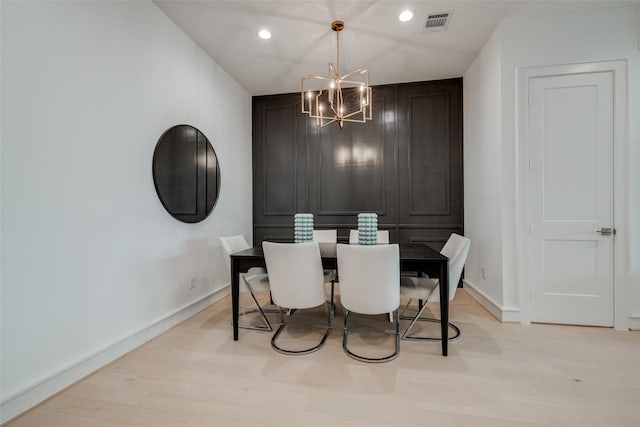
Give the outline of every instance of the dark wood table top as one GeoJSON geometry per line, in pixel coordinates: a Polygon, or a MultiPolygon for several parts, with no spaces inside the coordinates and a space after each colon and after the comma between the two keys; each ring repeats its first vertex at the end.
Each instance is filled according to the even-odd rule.
{"type": "MultiPolygon", "coordinates": [[[[429,246],[418,244],[404,244],[399,246],[401,261],[409,262],[414,261],[447,261],[448,258],[429,246]]],[[[231,254],[231,257],[250,259],[259,259],[264,258],[263,250],[261,246],[257,246],[231,254]]],[[[331,260],[336,258],[335,249],[335,244],[329,244],[321,243],[321,255],[323,259],[331,260]],[[333,246],[333,251],[330,250],[333,246]]]]}

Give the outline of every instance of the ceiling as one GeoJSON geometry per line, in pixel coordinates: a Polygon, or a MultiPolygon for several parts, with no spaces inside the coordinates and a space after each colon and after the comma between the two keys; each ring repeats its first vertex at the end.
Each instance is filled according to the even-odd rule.
{"type": "Polygon", "coordinates": [[[341,75],[356,68],[368,67],[370,82],[374,85],[462,77],[500,20],[512,15],[556,14],[589,8],[604,7],[626,2],[604,1],[522,1],[518,0],[488,1],[407,1],[389,0],[367,1],[252,1],[246,0],[224,1],[154,0],[155,4],[252,95],[299,92],[301,77],[311,74],[327,74],[328,62],[336,62],[336,34],[330,28],[330,23],[337,18],[345,22],[345,29],[340,34],[341,75]],[[454,11],[447,30],[443,32],[424,32],[427,13],[454,11]],[[398,20],[398,14],[407,7],[415,12],[414,20],[404,23],[398,20]],[[256,35],[261,28],[268,28],[272,34],[271,40],[262,40],[256,35]]]}

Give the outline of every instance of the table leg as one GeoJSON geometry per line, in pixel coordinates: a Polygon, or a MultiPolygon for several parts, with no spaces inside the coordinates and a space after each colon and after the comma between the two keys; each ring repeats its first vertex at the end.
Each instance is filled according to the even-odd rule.
{"type": "Polygon", "coordinates": [[[233,333],[234,341],[238,341],[238,324],[239,302],[239,268],[237,260],[232,257],[231,260],[231,280],[232,302],[232,311],[233,333]]]}
{"type": "Polygon", "coordinates": [[[449,301],[449,260],[441,263],[440,274],[440,304],[442,348],[443,357],[448,355],[448,333],[449,301]]]}

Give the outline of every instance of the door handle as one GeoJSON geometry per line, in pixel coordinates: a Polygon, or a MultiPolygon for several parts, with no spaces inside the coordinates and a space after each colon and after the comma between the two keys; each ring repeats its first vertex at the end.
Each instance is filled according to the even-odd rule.
{"type": "Polygon", "coordinates": [[[600,230],[596,230],[596,232],[600,233],[604,236],[614,235],[616,234],[616,230],[612,228],[604,227],[603,226],[600,230]]]}

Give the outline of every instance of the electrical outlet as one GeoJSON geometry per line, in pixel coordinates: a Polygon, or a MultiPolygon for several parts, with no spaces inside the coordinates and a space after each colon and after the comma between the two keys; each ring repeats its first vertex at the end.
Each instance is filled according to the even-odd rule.
{"type": "Polygon", "coordinates": [[[481,276],[483,280],[486,280],[485,271],[485,267],[481,267],[481,276]]]}
{"type": "Polygon", "coordinates": [[[196,282],[197,280],[195,275],[190,275],[188,281],[190,291],[196,288],[196,282]]]}

